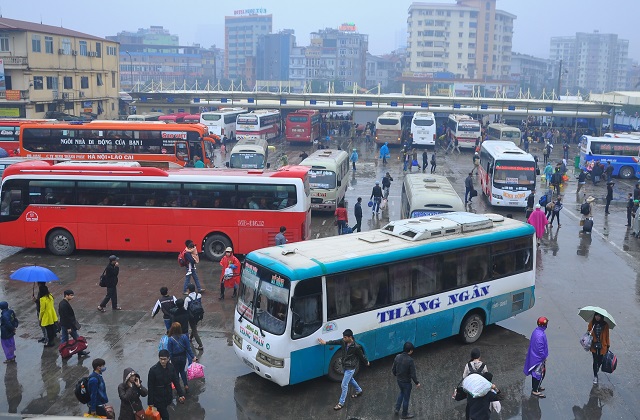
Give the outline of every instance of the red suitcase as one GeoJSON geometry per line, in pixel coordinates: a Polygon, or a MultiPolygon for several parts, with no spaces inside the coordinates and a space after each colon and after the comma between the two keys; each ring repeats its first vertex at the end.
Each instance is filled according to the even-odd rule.
{"type": "Polygon", "coordinates": [[[61,343],[59,346],[59,351],[62,358],[68,358],[86,349],[87,347],[87,343],[85,337],[79,336],[77,340],[71,338],[65,343],[61,343]]]}

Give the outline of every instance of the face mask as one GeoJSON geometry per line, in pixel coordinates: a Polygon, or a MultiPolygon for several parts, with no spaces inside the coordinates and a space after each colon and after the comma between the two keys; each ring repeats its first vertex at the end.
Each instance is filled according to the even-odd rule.
{"type": "Polygon", "coordinates": [[[101,367],[100,368],[100,372],[102,373],[106,371],[107,369],[107,367],[105,366],[101,367]]]}

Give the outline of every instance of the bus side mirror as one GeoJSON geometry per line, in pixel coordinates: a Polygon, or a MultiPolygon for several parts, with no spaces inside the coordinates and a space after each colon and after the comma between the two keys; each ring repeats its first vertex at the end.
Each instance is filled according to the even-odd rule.
{"type": "Polygon", "coordinates": [[[337,182],[337,186],[340,187],[341,185],[341,180],[338,180],[337,182]]]}
{"type": "Polygon", "coordinates": [[[270,167],[270,163],[267,163],[266,166],[267,169],[271,168],[270,167]]]}
{"type": "Polygon", "coordinates": [[[230,168],[230,162],[225,162],[225,166],[228,168],[230,168]]]}

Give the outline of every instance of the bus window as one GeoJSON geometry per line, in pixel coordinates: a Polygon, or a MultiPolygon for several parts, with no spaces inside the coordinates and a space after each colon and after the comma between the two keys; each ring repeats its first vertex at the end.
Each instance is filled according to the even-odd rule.
{"type": "Polygon", "coordinates": [[[322,289],[321,278],[317,277],[297,284],[292,300],[291,306],[293,318],[292,331],[292,338],[297,339],[309,336],[316,331],[322,326],[322,289]]]}

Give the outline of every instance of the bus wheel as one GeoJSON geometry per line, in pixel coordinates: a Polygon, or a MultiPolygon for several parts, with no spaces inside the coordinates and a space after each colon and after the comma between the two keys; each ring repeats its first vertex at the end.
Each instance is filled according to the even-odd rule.
{"type": "Polygon", "coordinates": [[[632,168],[628,166],[624,166],[619,170],[619,174],[620,178],[625,179],[629,179],[633,178],[635,174],[633,168],[632,168]]]}
{"type": "Polygon", "coordinates": [[[47,247],[52,254],[59,256],[67,256],[72,254],[75,249],[75,241],[73,237],[67,230],[61,229],[56,229],[49,233],[47,240],[47,247]]]}
{"type": "Polygon", "coordinates": [[[478,340],[483,330],[484,326],[484,321],[481,315],[477,313],[471,313],[466,316],[463,321],[461,327],[460,332],[460,336],[463,342],[467,344],[473,343],[478,340]]]}
{"type": "MultiPolygon", "coordinates": [[[[327,376],[331,381],[336,382],[341,382],[343,378],[344,373],[344,369],[342,364],[342,360],[341,355],[343,351],[339,350],[334,353],[331,359],[327,376]]],[[[354,376],[359,372],[360,368],[360,363],[358,360],[358,364],[355,371],[354,376]]]]}
{"type": "Polygon", "coordinates": [[[203,250],[207,258],[213,261],[220,261],[225,253],[225,249],[232,246],[230,240],[225,236],[218,234],[214,234],[207,237],[204,242],[203,250]]]}

